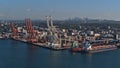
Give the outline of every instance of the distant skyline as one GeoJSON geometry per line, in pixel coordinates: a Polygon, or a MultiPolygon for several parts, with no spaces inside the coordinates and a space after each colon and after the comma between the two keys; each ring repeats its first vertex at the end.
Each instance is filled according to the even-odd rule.
{"type": "Polygon", "coordinates": [[[119,20],[120,22],[120,0],[0,0],[0,19],[22,19],[26,18],[37,19],[45,19],[45,16],[50,15],[52,15],[54,19],[60,19],[58,20],[72,18],[77,17],[84,18],[101,19],[115,20],[119,20]]]}

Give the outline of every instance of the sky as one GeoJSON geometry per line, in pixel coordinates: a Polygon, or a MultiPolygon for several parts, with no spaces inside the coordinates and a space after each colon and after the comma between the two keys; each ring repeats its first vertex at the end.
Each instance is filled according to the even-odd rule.
{"type": "Polygon", "coordinates": [[[120,20],[120,0],[0,0],[0,19],[23,19],[27,18],[36,19],[45,19],[45,16],[52,15],[54,19],[58,19],[60,20],[65,19],[72,18],[76,17],[85,18],[100,19],[118,20],[120,20]]]}

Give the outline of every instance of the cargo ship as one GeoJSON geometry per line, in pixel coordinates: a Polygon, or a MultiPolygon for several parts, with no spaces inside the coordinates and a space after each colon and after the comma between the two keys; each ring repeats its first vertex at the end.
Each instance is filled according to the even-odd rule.
{"type": "Polygon", "coordinates": [[[120,47],[120,46],[117,46],[115,44],[111,44],[99,45],[94,46],[87,42],[85,42],[84,44],[83,42],[83,47],[74,47],[70,49],[72,52],[76,52],[89,53],[93,53],[107,51],[114,50],[118,48],[119,47],[120,47]]]}
{"type": "Polygon", "coordinates": [[[97,46],[92,47],[89,49],[85,49],[81,52],[91,53],[100,52],[113,50],[117,49],[117,46],[113,45],[99,45],[97,46]]]}

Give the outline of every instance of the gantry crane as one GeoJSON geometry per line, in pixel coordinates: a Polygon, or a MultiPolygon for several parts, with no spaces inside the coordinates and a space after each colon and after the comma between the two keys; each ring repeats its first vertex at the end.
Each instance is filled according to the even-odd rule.
{"type": "Polygon", "coordinates": [[[25,39],[29,42],[34,43],[38,42],[38,38],[37,40],[36,35],[37,34],[35,30],[33,29],[31,20],[29,19],[25,19],[26,28],[27,32],[27,39],[25,39]]]}
{"type": "Polygon", "coordinates": [[[55,27],[56,26],[53,26],[52,16],[46,16],[47,23],[48,29],[49,31],[53,33],[57,32],[57,31],[55,27]]]}
{"type": "Polygon", "coordinates": [[[13,23],[10,23],[10,25],[12,32],[12,38],[14,39],[18,39],[19,37],[18,31],[16,27],[15,27],[13,23]]]}
{"type": "Polygon", "coordinates": [[[62,39],[58,36],[60,35],[57,30],[55,26],[53,24],[52,16],[46,16],[47,24],[49,35],[52,39],[53,36],[54,40],[54,41],[50,39],[48,40],[56,43],[57,43],[62,39]]]}

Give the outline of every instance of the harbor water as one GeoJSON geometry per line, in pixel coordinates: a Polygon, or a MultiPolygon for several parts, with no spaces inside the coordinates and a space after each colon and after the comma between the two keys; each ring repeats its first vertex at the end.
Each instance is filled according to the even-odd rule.
{"type": "Polygon", "coordinates": [[[8,40],[2,39],[0,41],[0,68],[120,68],[120,49],[115,50],[111,51],[103,52],[99,53],[87,54],[76,53],[72,53],[67,50],[59,51],[55,51],[47,49],[40,47],[25,43],[13,40],[7,39],[8,40]]]}

